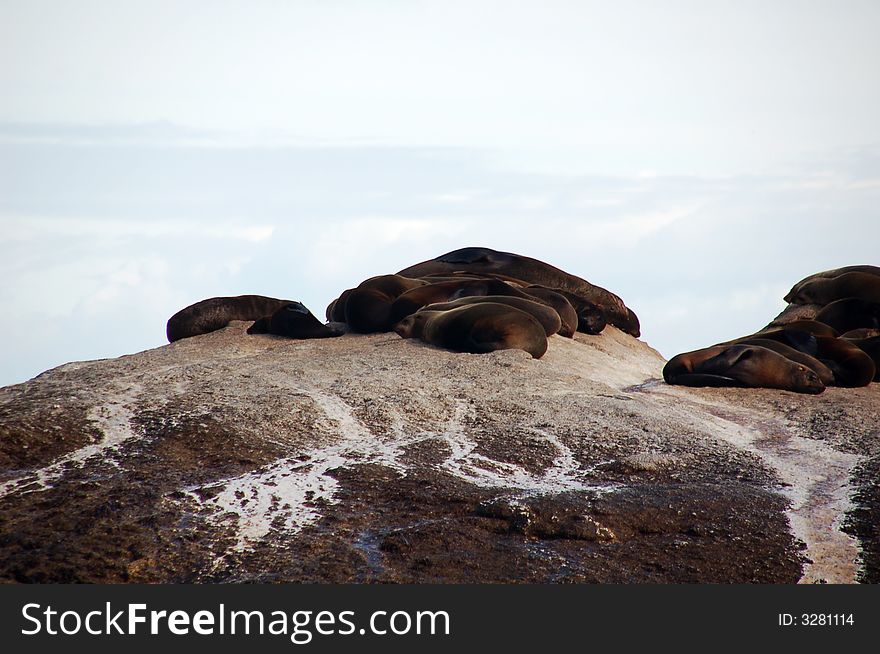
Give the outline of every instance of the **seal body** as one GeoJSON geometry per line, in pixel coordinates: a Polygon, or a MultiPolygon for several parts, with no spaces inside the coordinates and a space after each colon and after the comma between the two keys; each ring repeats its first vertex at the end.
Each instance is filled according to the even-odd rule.
{"type": "Polygon", "coordinates": [[[862,352],[856,344],[849,340],[832,336],[811,334],[786,328],[764,332],[753,337],[737,340],[736,344],[758,344],[778,352],[790,359],[806,365],[815,371],[827,386],[858,387],[869,384],[875,376],[875,367],[871,357],[862,352]],[[811,359],[820,363],[822,370],[812,364],[811,359]],[[826,371],[832,372],[832,379],[828,379],[826,371]],[[782,347],[774,347],[769,343],[776,343],[782,347]],[[789,351],[794,349],[800,356],[789,351]]]}
{"type": "Polygon", "coordinates": [[[345,305],[348,297],[354,289],[346,289],[341,293],[339,297],[332,301],[328,306],[325,312],[326,319],[330,322],[345,322],[345,305]]]}
{"type": "Polygon", "coordinates": [[[302,304],[298,302],[291,302],[280,307],[270,315],[257,320],[247,331],[248,334],[269,334],[299,339],[323,338],[340,336],[344,333],[336,327],[323,324],[302,304]]]}
{"type": "Polygon", "coordinates": [[[528,295],[504,281],[492,278],[480,278],[438,282],[425,285],[410,290],[400,295],[393,303],[390,308],[390,324],[395,324],[407,316],[430,304],[448,302],[462,297],[496,295],[520,297],[528,299],[528,295]]]}
{"type": "Polygon", "coordinates": [[[206,299],[191,305],[175,313],[167,322],[166,334],[170,343],[181,339],[211,332],[226,327],[232,320],[253,321],[272,314],[281,307],[294,301],[255,295],[243,295],[231,297],[217,297],[206,299]]]}
{"type": "Polygon", "coordinates": [[[460,298],[450,302],[430,304],[424,307],[423,311],[446,311],[468,305],[489,302],[513,307],[534,317],[543,327],[547,336],[558,333],[561,327],[561,320],[559,314],[551,307],[537,301],[511,296],[470,296],[460,298]]]}
{"type": "MultiPolygon", "coordinates": [[[[556,307],[562,304],[554,296],[561,296],[565,303],[572,307],[573,314],[576,320],[574,330],[593,335],[599,335],[607,325],[607,319],[604,311],[596,305],[575,294],[559,289],[552,289],[541,286],[532,285],[522,289],[524,293],[531,295],[551,303],[556,307]]],[[[560,307],[562,311],[567,311],[564,307],[560,307]]]]}
{"type": "Polygon", "coordinates": [[[853,339],[851,342],[870,357],[874,363],[875,371],[873,381],[880,382],[880,336],[874,336],[858,339],[853,339]]]}
{"type": "Polygon", "coordinates": [[[526,295],[551,307],[556,311],[560,318],[561,324],[559,335],[570,338],[574,336],[575,332],[579,330],[579,317],[575,309],[565,296],[550,289],[546,289],[542,287],[526,287],[521,289],[526,295]]]}
{"type": "Polygon", "coordinates": [[[781,330],[793,331],[800,331],[815,335],[830,336],[838,336],[838,332],[828,325],[814,320],[801,319],[785,323],[772,328],[768,328],[757,333],[753,336],[759,337],[762,332],[781,330]]]}
{"type": "Polygon", "coordinates": [[[880,276],[880,267],[869,265],[853,265],[815,273],[806,277],[795,284],[784,298],[786,302],[791,302],[793,297],[798,293],[802,286],[812,281],[817,279],[838,277],[847,273],[856,272],[880,276]]]}
{"type": "Polygon", "coordinates": [[[841,299],[855,298],[871,302],[880,302],[880,275],[863,272],[847,272],[835,277],[819,277],[808,281],[799,286],[797,291],[789,294],[789,302],[793,304],[815,304],[824,306],[841,299]]]}
{"type": "Polygon", "coordinates": [[[876,329],[880,328],[880,303],[868,301],[856,298],[847,298],[830,303],[819,311],[816,315],[815,320],[831,326],[839,333],[844,333],[852,330],[861,328],[876,329]]]}
{"type": "Polygon", "coordinates": [[[417,338],[436,346],[460,352],[485,353],[505,349],[522,349],[538,359],[547,351],[547,338],[544,329],[538,321],[530,315],[510,306],[485,302],[467,305],[445,311],[420,311],[406,317],[395,326],[394,331],[404,338],[417,338]]]}
{"type": "Polygon", "coordinates": [[[835,379],[834,385],[844,387],[859,387],[868,385],[874,380],[876,373],[876,366],[873,358],[857,344],[844,339],[820,336],[816,338],[818,347],[817,358],[824,363],[833,371],[835,379]]]}
{"type": "Polygon", "coordinates": [[[532,258],[482,247],[469,247],[450,252],[433,259],[402,270],[399,274],[413,277],[458,271],[501,274],[533,284],[571,292],[593,303],[605,312],[608,322],[634,336],[639,336],[640,328],[637,316],[626,306],[621,298],[607,290],[544,262],[532,258]]]}
{"type": "Polygon", "coordinates": [[[353,331],[361,333],[368,333],[389,331],[394,322],[390,317],[392,303],[403,293],[427,284],[421,280],[407,278],[399,275],[382,275],[365,280],[356,288],[345,291],[328,309],[329,320],[346,322],[353,331]]]}
{"type": "Polygon", "coordinates": [[[836,379],[835,375],[831,368],[816,357],[796,349],[782,342],[774,340],[757,338],[751,338],[736,342],[739,344],[760,346],[773,351],[781,355],[790,360],[805,366],[814,372],[826,387],[835,385],[836,379]]]}
{"type": "Polygon", "coordinates": [[[817,374],[809,368],[767,348],[745,344],[715,346],[678,355],[669,361],[664,368],[663,375],[667,383],[690,386],[730,386],[771,388],[802,393],[818,394],[825,390],[825,386],[817,374]]]}

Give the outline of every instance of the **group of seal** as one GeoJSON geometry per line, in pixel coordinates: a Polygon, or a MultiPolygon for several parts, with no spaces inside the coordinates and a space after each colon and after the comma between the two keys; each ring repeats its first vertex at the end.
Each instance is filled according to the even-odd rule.
{"type": "Polygon", "coordinates": [[[617,295],[537,259],[480,247],[459,249],[394,273],[372,277],[341,293],[326,309],[327,325],[320,322],[299,302],[256,296],[209,298],[179,311],[168,321],[167,335],[170,342],[220,329],[233,320],[254,320],[248,334],[264,333],[295,338],[321,338],[338,336],[347,331],[358,333],[394,332],[405,338],[417,338],[436,346],[461,352],[482,353],[503,349],[522,349],[538,359],[546,352],[550,335],[573,337],[576,331],[598,335],[609,323],[636,337],[640,332],[639,320],[617,295]]]}
{"type": "Polygon", "coordinates": [[[880,380],[880,267],[861,265],[820,272],[809,276],[794,285],[785,298],[790,307],[765,328],[754,334],[703,349],[677,355],[666,364],[663,373],[666,383],[692,386],[729,386],[774,388],[804,393],[822,393],[827,386],[860,387],[880,380]]]}

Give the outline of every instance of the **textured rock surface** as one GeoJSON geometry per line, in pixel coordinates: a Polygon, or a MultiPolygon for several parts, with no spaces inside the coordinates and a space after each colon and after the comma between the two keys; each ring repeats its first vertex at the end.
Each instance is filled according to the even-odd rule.
{"type": "Polygon", "coordinates": [[[552,337],[547,355],[539,361],[518,350],[475,356],[448,352],[387,334],[309,341],[245,335],[246,323],[120,359],[66,364],[22,385],[0,389],[0,580],[46,581],[611,582],[725,582],[878,581],[878,474],[880,388],[830,389],[818,398],[764,390],[680,388],[659,383],[663,359],[647,345],[610,327],[600,336],[552,337]]]}

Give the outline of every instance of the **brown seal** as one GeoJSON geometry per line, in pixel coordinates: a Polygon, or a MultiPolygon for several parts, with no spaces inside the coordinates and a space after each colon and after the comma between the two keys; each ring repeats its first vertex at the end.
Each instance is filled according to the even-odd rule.
{"type": "Polygon", "coordinates": [[[565,337],[572,337],[576,331],[592,334],[599,334],[606,325],[604,313],[598,307],[568,292],[529,284],[506,275],[483,273],[452,272],[443,274],[439,273],[424,276],[419,278],[433,283],[466,279],[476,280],[485,279],[495,279],[503,281],[528,296],[550,306],[556,310],[562,322],[562,327],[558,333],[565,337]],[[575,303],[583,309],[580,315],[575,307],[575,303]]]}
{"type": "Polygon", "coordinates": [[[531,287],[525,287],[520,289],[526,295],[553,308],[559,315],[562,325],[558,333],[562,336],[572,338],[579,327],[579,315],[571,303],[564,295],[553,290],[540,287],[531,287]]]}
{"type": "Polygon", "coordinates": [[[341,336],[344,332],[334,326],[322,324],[302,303],[292,302],[282,306],[271,315],[262,318],[254,322],[247,330],[247,334],[269,334],[299,339],[309,339],[341,336]]]}
{"type": "Polygon", "coordinates": [[[760,346],[736,344],[715,346],[677,355],[664,366],[663,375],[667,383],[690,386],[730,386],[771,388],[803,393],[819,394],[825,390],[825,386],[817,374],[809,368],[769,349],[760,346]]]}
{"type": "Polygon", "coordinates": [[[476,303],[445,311],[420,311],[406,317],[393,328],[402,338],[417,338],[436,346],[460,352],[485,353],[505,349],[523,349],[535,358],[540,358],[546,352],[548,344],[545,330],[537,320],[530,315],[512,307],[493,303],[476,303]]]}
{"type": "Polygon", "coordinates": [[[875,367],[875,374],[872,380],[876,382],[880,381],[880,336],[877,335],[869,337],[849,340],[870,357],[874,363],[875,367]]]}
{"type": "Polygon", "coordinates": [[[640,334],[639,319],[625,304],[621,298],[607,290],[541,261],[528,257],[481,247],[469,247],[450,252],[431,260],[420,263],[400,271],[401,275],[416,277],[438,273],[446,273],[458,271],[506,275],[532,284],[569,291],[600,307],[605,313],[609,323],[636,337],[640,334]]]}
{"type": "Polygon", "coordinates": [[[344,312],[345,304],[349,295],[355,289],[347,289],[341,293],[339,297],[332,301],[328,306],[325,312],[326,319],[330,322],[345,322],[345,316],[344,312]]]}
{"type": "Polygon", "coordinates": [[[880,276],[880,267],[869,265],[853,265],[815,273],[804,278],[795,284],[784,298],[786,302],[791,302],[791,298],[795,296],[803,285],[817,279],[837,277],[847,273],[856,272],[880,276]]]}
{"type": "Polygon", "coordinates": [[[604,311],[600,307],[576,294],[560,289],[550,289],[546,287],[533,285],[522,289],[523,292],[540,298],[552,293],[563,296],[573,308],[578,320],[576,330],[586,334],[597,335],[603,331],[607,324],[607,318],[604,311]]]}
{"type": "Polygon", "coordinates": [[[175,313],[167,322],[166,334],[170,343],[181,339],[211,332],[226,327],[232,320],[253,321],[272,314],[281,307],[294,301],[255,295],[244,295],[232,297],[217,297],[206,299],[191,305],[175,313]]]}
{"type": "Polygon", "coordinates": [[[399,275],[381,275],[365,280],[356,288],[345,291],[328,309],[329,320],[346,322],[352,330],[361,333],[368,333],[389,331],[394,322],[390,318],[390,309],[397,296],[428,283],[421,280],[407,278],[399,275]]]}
{"type": "Polygon", "coordinates": [[[859,387],[868,385],[874,380],[877,370],[873,357],[858,344],[845,339],[819,336],[817,340],[818,350],[817,358],[828,366],[834,373],[836,386],[847,387],[859,387]]]}
{"type": "MultiPolygon", "coordinates": [[[[826,384],[843,387],[859,387],[869,384],[876,373],[873,361],[852,342],[848,340],[831,336],[816,335],[789,329],[779,329],[765,332],[757,335],[760,339],[778,342],[816,359],[833,372],[833,382],[823,380],[826,384]]],[[[737,340],[737,343],[752,342],[755,338],[749,338],[737,340]]]]}
{"type": "Polygon", "coordinates": [[[844,333],[850,330],[864,328],[875,329],[880,328],[880,303],[863,300],[856,298],[847,298],[830,303],[818,312],[815,317],[816,321],[824,323],[830,326],[840,333],[844,333]]]}
{"type": "MultiPolygon", "coordinates": [[[[835,329],[828,325],[814,320],[800,319],[783,324],[773,328],[773,330],[780,329],[792,331],[799,331],[804,332],[818,336],[831,336],[835,337],[839,335],[835,329]]],[[[759,337],[762,332],[758,332],[753,336],[759,337]]],[[[761,331],[772,331],[768,328],[761,331]]]]}
{"type": "Polygon", "coordinates": [[[430,304],[419,311],[445,311],[472,304],[489,302],[506,305],[524,311],[536,319],[543,327],[548,337],[559,332],[562,323],[559,314],[551,306],[532,300],[511,296],[491,296],[471,296],[459,298],[450,302],[430,304]]]}
{"type": "Polygon", "coordinates": [[[452,301],[461,297],[495,295],[511,296],[532,299],[521,290],[503,281],[492,278],[468,279],[470,278],[432,283],[412,289],[400,295],[393,303],[390,308],[390,324],[394,325],[407,316],[430,304],[452,301]]]}
{"type": "Polygon", "coordinates": [[[797,290],[788,296],[788,301],[793,304],[814,304],[825,306],[835,301],[847,298],[855,298],[872,302],[880,302],[880,276],[863,272],[848,272],[834,277],[824,278],[816,278],[800,285],[797,290]]]}
{"type": "Polygon", "coordinates": [[[754,345],[766,348],[784,356],[788,359],[803,365],[814,371],[825,386],[830,386],[835,385],[835,376],[833,371],[824,363],[815,357],[794,348],[782,342],[774,340],[759,338],[749,338],[737,342],[737,344],[750,345],[754,345]]]}

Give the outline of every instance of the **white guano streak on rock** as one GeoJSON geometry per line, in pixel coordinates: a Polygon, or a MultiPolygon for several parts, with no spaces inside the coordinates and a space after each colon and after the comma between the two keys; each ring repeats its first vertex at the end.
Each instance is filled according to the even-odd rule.
{"type": "Polygon", "coordinates": [[[611,485],[590,485],[584,481],[585,474],[569,449],[558,437],[543,430],[535,429],[530,430],[547,439],[556,450],[557,454],[550,466],[540,474],[534,474],[517,465],[506,462],[500,462],[476,452],[477,443],[467,436],[463,421],[468,409],[463,403],[458,403],[453,417],[447,424],[442,437],[452,451],[449,457],[441,464],[441,468],[452,475],[469,483],[486,488],[501,488],[520,491],[526,494],[543,494],[577,490],[592,490],[596,491],[611,490],[611,485]]]}
{"type": "Polygon", "coordinates": [[[50,464],[21,477],[9,480],[0,484],[0,497],[16,493],[24,494],[49,490],[61,478],[69,468],[81,468],[96,458],[105,463],[118,467],[116,456],[121,445],[139,436],[131,428],[133,413],[130,407],[135,401],[142,390],[140,386],[132,385],[103,404],[92,407],[87,415],[87,419],[94,423],[102,434],[101,440],[77,449],[58,458],[50,464]]]}
{"type": "Polygon", "coordinates": [[[401,452],[398,444],[394,443],[396,435],[385,438],[375,435],[360,422],[341,399],[311,389],[307,394],[322,409],[329,424],[323,425],[327,431],[339,437],[337,443],[321,448],[314,448],[301,453],[295,458],[282,458],[255,471],[202,486],[185,489],[184,493],[191,499],[212,510],[209,521],[219,524],[232,516],[238,538],[232,550],[241,552],[256,544],[274,528],[293,534],[321,518],[321,503],[334,503],[338,482],[327,474],[330,470],[356,464],[374,463],[384,465],[404,475],[406,470],[397,460],[401,452]],[[216,495],[203,499],[203,491],[223,488],[216,495]]]}
{"type": "Polygon", "coordinates": [[[323,427],[340,439],[329,446],[307,450],[296,457],[280,459],[255,471],[202,486],[183,489],[189,499],[210,510],[209,521],[219,525],[230,519],[234,524],[236,539],[233,551],[241,552],[251,548],[274,529],[294,534],[323,517],[319,506],[336,502],[337,481],[327,473],[331,470],[358,464],[379,464],[406,476],[407,468],[401,461],[407,446],[430,439],[440,439],[450,447],[452,453],[439,467],[463,481],[483,487],[519,491],[524,495],[591,489],[601,491],[612,487],[589,485],[584,480],[584,473],[570,450],[556,436],[542,430],[532,430],[547,439],[556,448],[558,455],[542,475],[533,474],[516,465],[497,461],[475,452],[477,444],[467,437],[462,421],[468,409],[463,403],[457,403],[454,414],[442,432],[421,432],[408,437],[401,415],[393,415],[390,432],[383,435],[374,434],[354,416],[349,406],[338,397],[312,390],[307,393],[322,410],[327,421],[323,427]]]}
{"type": "Polygon", "coordinates": [[[787,486],[781,490],[791,501],[787,514],[793,535],[806,544],[806,555],[810,560],[805,566],[800,583],[856,583],[859,568],[860,554],[858,540],[841,531],[841,523],[846,513],[852,509],[850,480],[854,467],[863,459],[859,456],[839,451],[816,440],[806,439],[786,432],[776,435],[716,416],[707,416],[706,420],[712,420],[712,432],[738,448],[755,454],[773,470],[787,486]]]}

